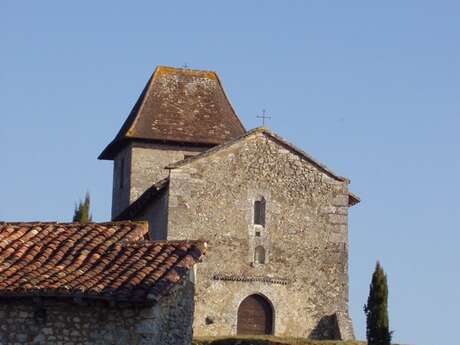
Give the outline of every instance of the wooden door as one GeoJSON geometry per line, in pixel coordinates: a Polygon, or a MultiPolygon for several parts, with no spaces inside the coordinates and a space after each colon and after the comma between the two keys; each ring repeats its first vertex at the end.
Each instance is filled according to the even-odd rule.
{"type": "Polygon", "coordinates": [[[238,310],[237,331],[237,335],[255,335],[272,334],[273,326],[273,314],[271,305],[265,298],[259,295],[250,295],[241,304],[238,310]]]}

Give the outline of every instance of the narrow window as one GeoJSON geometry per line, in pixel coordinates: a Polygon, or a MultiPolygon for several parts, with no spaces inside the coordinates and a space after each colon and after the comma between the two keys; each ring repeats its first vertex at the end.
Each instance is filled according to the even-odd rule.
{"type": "Polygon", "coordinates": [[[265,262],[265,250],[262,246],[258,246],[255,248],[254,257],[254,262],[258,264],[264,264],[265,262]]]}
{"type": "Polygon", "coordinates": [[[256,200],[254,203],[254,224],[259,225],[265,226],[265,216],[266,202],[263,196],[260,200],[256,200]]]}
{"type": "Polygon", "coordinates": [[[120,166],[119,183],[119,188],[122,189],[123,189],[124,182],[124,178],[125,164],[124,157],[122,157],[120,162],[120,166]]]}

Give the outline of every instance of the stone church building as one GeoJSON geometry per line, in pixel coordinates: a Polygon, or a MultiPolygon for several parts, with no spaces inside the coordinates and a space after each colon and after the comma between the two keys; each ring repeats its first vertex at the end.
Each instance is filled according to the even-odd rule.
{"type": "Polygon", "coordinates": [[[194,336],[210,336],[244,334],[271,334],[283,336],[329,339],[353,339],[353,330],[348,311],[348,210],[360,200],[349,191],[349,179],[340,176],[264,126],[247,132],[229,101],[215,72],[173,68],[160,66],[154,72],[115,139],[104,149],[99,158],[114,161],[112,215],[114,221],[143,220],[148,221],[150,237],[155,240],[177,241],[187,239],[207,240],[210,248],[205,261],[194,268],[192,280],[195,288],[193,326],[194,336]]]}
{"type": "Polygon", "coordinates": [[[259,334],[320,339],[354,339],[353,330],[348,311],[348,211],[360,200],[349,191],[349,180],[338,175],[303,151],[265,127],[247,131],[231,105],[215,72],[161,67],[156,69],[114,140],[104,149],[99,158],[113,161],[112,221],[104,223],[0,222],[0,345],[32,344],[37,345],[191,345],[192,336],[218,336],[259,334]]]}

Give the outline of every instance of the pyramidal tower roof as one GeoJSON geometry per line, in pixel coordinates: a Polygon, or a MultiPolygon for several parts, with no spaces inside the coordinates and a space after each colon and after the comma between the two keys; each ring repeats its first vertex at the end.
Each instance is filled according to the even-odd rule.
{"type": "Polygon", "coordinates": [[[113,159],[115,155],[125,144],[131,140],[147,141],[174,144],[182,144],[214,146],[238,137],[245,133],[245,129],[229,101],[226,95],[218,76],[215,72],[158,66],[149,80],[125,122],[113,141],[108,145],[100,155],[99,159],[113,159]]]}

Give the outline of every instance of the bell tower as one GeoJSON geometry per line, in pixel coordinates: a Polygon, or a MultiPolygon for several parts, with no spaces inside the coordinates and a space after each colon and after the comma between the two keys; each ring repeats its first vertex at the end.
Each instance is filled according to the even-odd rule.
{"type": "Polygon", "coordinates": [[[197,154],[212,147],[241,136],[246,131],[225,94],[221,81],[215,72],[158,66],[147,83],[125,122],[113,141],[105,148],[98,158],[104,160],[113,160],[112,218],[116,217],[143,194],[152,185],[168,177],[167,165],[197,154]]]}

